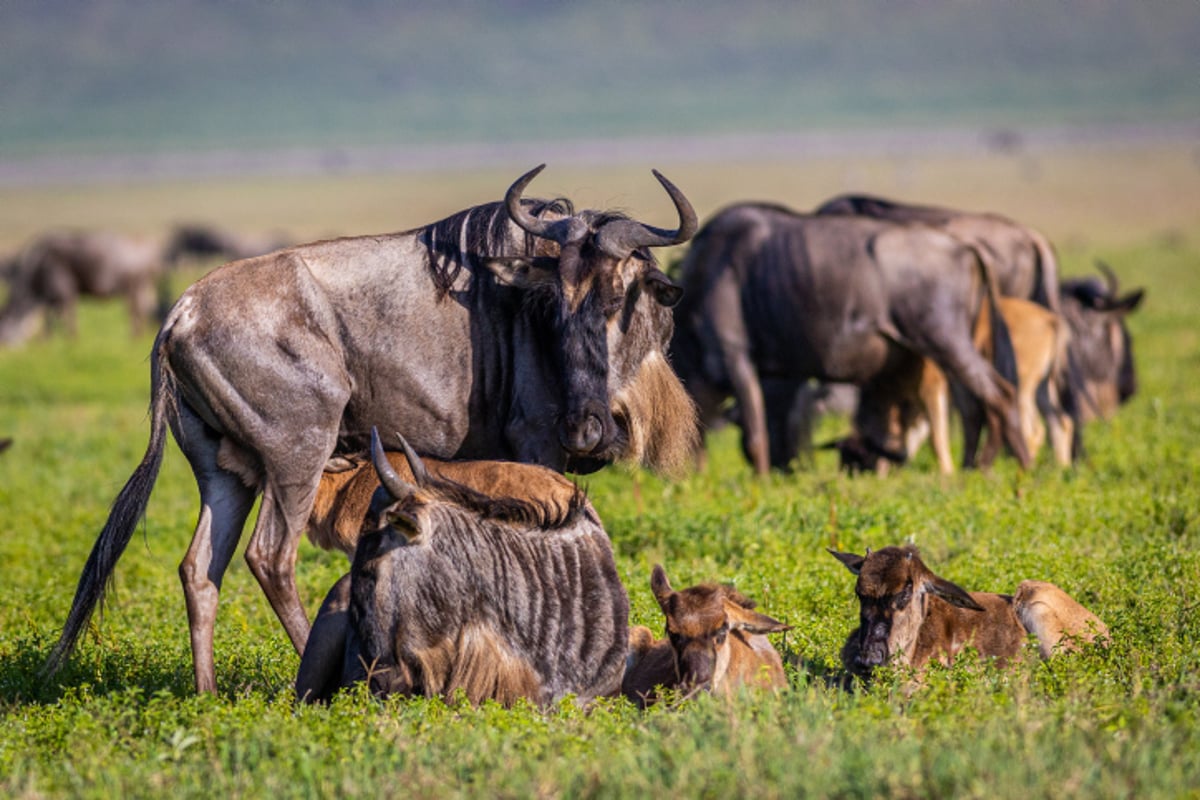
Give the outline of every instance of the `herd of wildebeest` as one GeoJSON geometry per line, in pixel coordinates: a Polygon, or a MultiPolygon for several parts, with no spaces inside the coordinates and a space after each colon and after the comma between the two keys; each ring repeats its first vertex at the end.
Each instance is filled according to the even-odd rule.
{"type": "MultiPolygon", "coordinates": [[[[1119,293],[1116,277],[1061,279],[1053,248],[1039,232],[997,215],[902,204],[860,194],[836,197],[809,214],[762,202],[730,205],[703,224],[680,189],[655,171],[679,216],[676,229],[660,229],[615,211],[576,210],[570,200],[524,197],[540,166],[513,182],[504,198],[401,233],[335,239],[300,245],[248,240],[196,227],[180,228],[164,248],[105,233],[55,233],[40,238],[7,261],[8,301],[0,316],[0,343],[29,337],[40,313],[72,324],[76,296],[125,296],[135,323],[162,322],[151,355],[150,439],[145,455],[118,496],[91,552],[46,674],[57,672],[76,645],[142,515],[160,468],[168,428],[192,467],[201,497],[198,523],[181,567],[197,691],[216,690],[212,640],[220,586],[256,497],[262,501],[244,556],[301,658],[295,693],[301,700],[325,700],[341,687],[365,680],[375,692],[545,703],[622,694],[643,705],[671,692],[733,692],[741,685],[787,686],[782,660],[766,635],[788,629],[730,586],[707,583],[675,591],[663,566],[654,566],[649,585],[665,617],[665,639],[628,624],[629,601],[598,511],[565,472],[586,474],[618,460],[672,475],[703,466],[704,430],[729,421],[741,426],[743,454],[759,474],[811,457],[812,418],[831,386],[857,387],[852,434],[835,442],[843,468],[884,472],[905,461],[929,436],[941,471],[951,472],[949,421],[952,406],[962,418],[964,467],[986,466],[1004,449],[1029,468],[1048,435],[1056,462],[1067,466],[1082,455],[1082,423],[1112,414],[1137,388],[1126,318],[1143,292],[1119,293]],[[317,545],[347,553],[351,569],[328,593],[311,628],[293,574],[303,532],[317,545]],[[191,255],[231,258],[165,305],[156,288],[166,265],[191,255]],[[662,270],[652,249],[686,244],[683,259],[662,270]]],[[[877,666],[947,663],[966,645],[1005,663],[1034,635],[1042,657],[1106,637],[1104,623],[1053,584],[1025,580],[1012,596],[966,591],[930,570],[912,545],[833,555],[855,575],[861,620],[841,651],[847,676],[868,677],[877,666]]]]}

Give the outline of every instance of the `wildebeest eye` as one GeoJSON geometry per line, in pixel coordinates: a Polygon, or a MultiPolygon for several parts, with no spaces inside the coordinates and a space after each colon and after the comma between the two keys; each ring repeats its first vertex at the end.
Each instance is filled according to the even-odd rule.
{"type": "Polygon", "coordinates": [[[713,634],[713,639],[718,646],[724,644],[728,633],[728,625],[723,625],[713,634]]]}
{"type": "Polygon", "coordinates": [[[894,597],[893,604],[896,609],[903,609],[907,606],[911,599],[912,593],[912,585],[910,582],[905,588],[894,597]]]}

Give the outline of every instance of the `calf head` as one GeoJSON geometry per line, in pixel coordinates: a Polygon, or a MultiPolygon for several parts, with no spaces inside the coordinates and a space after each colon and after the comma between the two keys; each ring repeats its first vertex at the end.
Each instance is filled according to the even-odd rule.
{"type": "Polygon", "coordinates": [[[706,583],[677,592],[672,589],[662,565],[654,565],[651,578],[652,591],[666,618],[666,633],[674,654],[676,674],[680,687],[686,692],[702,689],[714,692],[722,687],[731,659],[730,637],[787,631],[791,627],[753,610],[754,603],[729,586],[706,583]]]}
{"type": "Polygon", "coordinates": [[[828,551],[858,577],[855,589],[860,605],[860,626],[850,636],[843,651],[845,666],[851,673],[864,674],[895,659],[909,665],[922,626],[926,619],[931,598],[936,597],[955,606],[982,612],[983,608],[961,587],[934,574],[922,561],[915,546],[907,545],[903,547],[887,547],[861,555],[832,551],[828,551]]]}
{"type": "MultiPolygon", "coordinates": [[[[614,414],[614,395],[632,383],[647,360],[653,357],[663,359],[673,329],[671,310],[683,291],[659,269],[649,248],[679,244],[690,238],[698,226],[696,214],[681,191],[655,170],[654,174],[674,202],[680,221],[676,230],[659,229],[612,212],[585,211],[569,215],[534,215],[521,201],[522,192],[545,165],[524,174],[509,189],[504,202],[513,224],[540,241],[534,257],[494,258],[486,263],[502,284],[534,291],[555,341],[552,348],[562,390],[559,438],[576,471],[587,471],[625,454],[630,432],[614,414]]],[[[684,404],[685,418],[672,424],[694,426],[694,413],[684,404]]]]}
{"type": "Polygon", "coordinates": [[[1081,278],[1062,281],[1060,285],[1063,315],[1070,328],[1071,338],[1068,351],[1074,368],[1079,371],[1087,397],[1075,401],[1084,417],[1094,416],[1109,417],[1136,392],[1137,382],[1131,339],[1125,318],[1141,304],[1145,290],[1139,289],[1120,295],[1118,281],[1112,270],[1102,263],[1097,264],[1106,279],[1102,282],[1096,278],[1081,278]]]}

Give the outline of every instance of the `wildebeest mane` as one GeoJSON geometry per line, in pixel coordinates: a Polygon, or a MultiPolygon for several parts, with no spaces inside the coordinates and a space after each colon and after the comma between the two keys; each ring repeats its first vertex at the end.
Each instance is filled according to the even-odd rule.
{"type": "MultiPolygon", "coordinates": [[[[407,232],[418,235],[427,252],[427,264],[440,296],[445,296],[464,268],[469,266],[472,259],[487,256],[535,256],[540,239],[525,231],[520,252],[511,252],[508,245],[512,237],[511,219],[503,202],[492,202],[463,210],[432,224],[407,232]]],[[[536,218],[548,213],[570,217],[575,213],[572,202],[565,198],[546,200],[529,198],[520,200],[536,218]]]]}
{"type": "Polygon", "coordinates": [[[490,496],[451,479],[429,473],[427,480],[422,484],[422,489],[431,492],[441,499],[473,512],[486,519],[519,526],[552,530],[566,527],[575,521],[586,505],[586,493],[576,485],[570,500],[565,509],[553,503],[506,496],[490,496]]]}

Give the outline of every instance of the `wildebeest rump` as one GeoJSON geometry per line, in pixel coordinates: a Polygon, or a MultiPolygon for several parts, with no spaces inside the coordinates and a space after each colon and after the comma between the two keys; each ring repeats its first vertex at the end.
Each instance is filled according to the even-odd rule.
{"type": "MultiPolygon", "coordinates": [[[[366,679],[374,692],[448,697],[461,690],[473,704],[489,699],[508,705],[523,697],[547,705],[573,693],[580,702],[619,692],[628,638],[628,599],[615,566],[611,545],[597,514],[581,492],[574,489],[569,506],[481,493],[430,474],[416,455],[406,448],[414,483],[408,483],[392,468],[376,438],[372,452],[381,485],[370,512],[378,527],[362,536],[350,571],[333,589],[318,614],[297,675],[296,697],[310,701],[325,699],[340,686],[366,679]]],[[[512,464],[506,468],[534,483],[566,480],[541,467],[512,464]]]]}
{"type": "Polygon", "coordinates": [[[820,205],[814,213],[819,215],[834,214],[859,215],[902,223],[914,222],[933,225],[976,247],[996,281],[1002,295],[1032,300],[1052,310],[1059,311],[1058,288],[1059,273],[1057,258],[1048,240],[1037,230],[1015,222],[999,214],[961,210],[899,202],[869,195],[852,194],[835,197],[820,205]]]}
{"type": "Polygon", "coordinates": [[[245,557],[297,650],[302,651],[310,627],[295,586],[294,560],[324,466],[332,453],[360,451],[373,423],[389,438],[401,431],[419,452],[442,458],[501,458],[584,472],[625,457],[670,471],[691,458],[695,433],[694,410],[664,358],[672,327],[670,308],[681,292],[656,266],[648,248],[684,242],[696,229],[696,215],[681,192],[657,172],[680,217],[678,229],[662,230],[614,213],[573,212],[569,203],[523,200],[521,195],[541,166],[514,182],[503,201],[470,208],[437,223],[402,233],[319,242],[220,267],[190,287],[172,307],[151,355],[151,435],[146,454],[118,497],[85,567],[65,627],[47,665],[55,670],[77,640],[144,509],[161,461],[168,423],[191,465],[200,489],[201,509],[192,544],[180,568],[187,603],[197,690],[213,690],[212,635],[220,583],[257,493],[263,500],[245,557]]]}
{"type": "Polygon", "coordinates": [[[54,319],[61,319],[68,333],[73,336],[76,332],[75,311],[79,297],[123,298],[128,306],[133,334],[139,334],[154,322],[156,282],[163,270],[162,245],[156,240],[131,237],[108,231],[65,230],[48,233],[33,241],[12,258],[5,270],[10,286],[8,299],[0,315],[0,344],[17,345],[34,334],[40,314],[47,314],[47,330],[54,319]]]}
{"type": "Polygon", "coordinates": [[[1091,642],[1108,631],[1098,618],[1055,585],[1038,581],[1023,581],[1015,596],[968,591],[932,572],[921,560],[916,546],[888,547],[862,555],[828,551],[857,577],[855,590],[860,606],[860,626],[850,633],[842,652],[843,665],[851,674],[865,675],[890,662],[920,670],[931,661],[948,665],[965,646],[972,646],[981,654],[1003,663],[1017,655],[1030,632],[1037,636],[1042,657],[1048,657],[1056,650],[1074,649],[1079,641],[1091,642]]]}
{"type": "MultiPolygon", "coordinates": [[[[799,385],[809,378],[855,383],[863,387],[861,405],[888,401],[887,383],[899,373],[919,368],[921,356],[929,357],[981,399],[1024,466],[1030,462],[1019,434],[1010,349],[997,345],[995,363],[1003,366],[1003,374],[981,357],[971,342],[974,321],[983,303],[995,298],[988,275],[972,247],[929,226],[907,226],[862,217],[801,215],[779,206],[744,204],[727,208],[708,221],[693,242],[680,270],[685,297],[676,310],[676,333],[672,343],[673,364],[700,407],[701,420],[711,419],[725,396],[734,394],[740,411],[745,452],[759,473],[784,464],[769,451],[769,428],[784,429],[799,385]],[[764,381],[782,381],[786,390],[772,393],[781,401],[771,408],[762,387],[764,381]]],[[[995,325],[999,343],[1004,326],[995,325]]]]}

